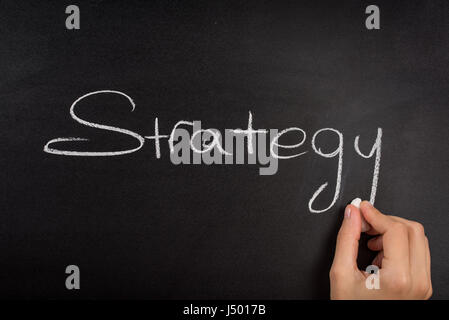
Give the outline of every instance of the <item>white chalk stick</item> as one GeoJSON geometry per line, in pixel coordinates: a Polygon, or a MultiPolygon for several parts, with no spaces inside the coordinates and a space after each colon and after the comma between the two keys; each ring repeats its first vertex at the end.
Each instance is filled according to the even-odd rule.
{"type": "MultiPolygon", "coordinates": [[[[362,222],[362,226],[361,231],[364,232],[368,231],[371,227],[366,221],[362,214],[361,216],[362,222]]],[[[352,200],[351,205],[353,205],[358,208],[360,208],[360,205],[362,200],[360,198],[356,198],[352,200]]]]}
{"type": "Polygon", "coordinates": [[[352,200],[351,204],[357,207],[358,208],[360,208],[360,205],[362,200],[360,198],[356,198],[352,200]]]}

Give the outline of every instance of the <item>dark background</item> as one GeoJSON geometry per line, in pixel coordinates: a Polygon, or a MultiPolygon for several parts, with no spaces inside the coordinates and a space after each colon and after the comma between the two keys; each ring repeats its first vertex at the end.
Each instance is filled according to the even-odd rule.
{"type": "MultiPolygon", "coordinates": [[[[444,1],[303,1],[280,2],[156,1],[108,1],[72,2],[0,1],[0,196],[0,296],[11,298],[73,298],[266,299],[329,298],[328,274],[344,206],[355,197],[369,198],[374,159],[364,160],[353,151],[353,138],[361,134],[361,150],[369,152],[379,126],[384,130],[380,176],[376,205],[384,212],[423,222],[431,246],[434,298],[449,298],[448,251],[449,247],[448,184],[449,29],[448,2],[444,1]],[[302,127],[308,134],[303,157],[280,161],[277,175],[260,177],[257,165],[172,165],[165,142],[162,146],[162,159],[156,160],[151,140],[137,153],[111,158],[63,157],[43,153],[43,145],[53,137],[90,137],[89,149],[98,151],[133,147],[135,142],[125,136],[88,128],[75,123],[68,114],[71,103],[85,93],[104,89],[120,90],[131,96],[138,106],[132,114],[122,98],[99,96],[79,104],[79,115],[88,120],[126,128],[143,135],[153,134],[154,117],[159,116],[161,133],[167,134],[178,120],[202,120],[204,127],[223,128],[246,127],[248,110],[253,111],[255,128],[302,127]],[[323,214],[308,213],[307,204],[314,191],[327,180],[330,184],[316,205],[324,208],[332,201],[338,159],[325,159],[313,153],[309,141],[315,131],[328,126],[343,131],[345,148],[341,194],[334,208],[323,214]],[[71,31],[65,29],[65,6],[76,3],[81,9],[81,30],[71,31]],[[365,7],[371,3],[381,7],[381,30],[369,31],[365,28],[365,7]],[[73,263],[81,268],[81,290],[65,290],[65,267],[73,263]]],[[[362,244],[361,268],[373,257],[362,244]]],[[[332,151],[336,142],[330,135],[319,143],[332,151]]]]}

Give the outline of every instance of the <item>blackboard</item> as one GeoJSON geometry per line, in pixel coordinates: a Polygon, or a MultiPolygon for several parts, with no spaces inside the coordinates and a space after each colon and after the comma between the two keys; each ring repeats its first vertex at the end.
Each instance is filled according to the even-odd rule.
{"type": "MultiPolygon", "coordinates": [[[[448,187],[449,49],[448,1],[375,1],[380,10],[380,29],[367,30],[365,8],[372,3],[365,1],[192,1],[79,1],[80,29],[66,29],[66,2],[0,1],[0,111],[1,147],[0,297],[11,298],[278,299],[328,299],[329,291],[328,274],[344,206],[355,197],[370,198],[375,158],[363,159],[353,147],[357,135],[361,152],[368,155],[380,127],[382,131],[382,152],[375,205],[382,211],[422,222],[430,242],[434,298],[449,298],[449,276],[447,272],[447,254],[449,247],[448,187]],[[172,164],[166,139],[161,141],[161,157],[156,158],[154,140],[147,140],[137,152],[116,156],[65,156],[44,152],[44,145],[57,137],[82,137],[90,140],[53,143],[53,148],[105,152],[135,148],[137,140],[124,134],[89,127],[74,121],[69,112],[72,104],[85,94],[102,90],[117,90],[131,97],[135,105],[134,112],[123,95],[99,95],[80,101],[75,110],[82,119],[127,129],[144,136],[153,134],[156,116],[161,134],[168,134],[178,121],[200,120],[205,128],[246,128],[250,111],[254,128],[301,128],[307,136],[303,145],[292,151],[308,152],[293,159],[280,159],[276,174],[259,175],[259,165],[172,164]],[[333,201],[339,157],[327,158],[318,155],[311,146],[312,135],[322,128],[333,128],[342,134],[344,147],[340,190],[334,205],[324,213],[310,212],[308,204],[315,191],[325,182],[329,184],[314,202],[315,208],[325,208],[333,201]],[[81,290],[67,290],[65,267],[76,264],[81,272],[81,290]]],[[[330,153],[338,143],[338,135],[328,132],[317,137],[316,145],[330,153]]],[[[361,243],[360,266],[368,264],[373,255],[361,243]]],[[[299,137],[292,131],[281,142],[294,144],[299,137]]]]}

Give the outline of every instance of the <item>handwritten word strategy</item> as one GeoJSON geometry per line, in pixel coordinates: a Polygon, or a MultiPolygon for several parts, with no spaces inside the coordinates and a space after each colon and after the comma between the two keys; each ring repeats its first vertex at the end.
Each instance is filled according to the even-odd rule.
{"type": "MultiPolygon", "coordinates": [[[[89,138],[71,137],[61,137],[49,140],[44,146],[43,151],[50,154],[65,156],[100,157],[110,157],[130,154],[138,151],[143,147],[147,140],[153,140],[155,148],[155,155],[156,159],[161,159],[161,143],[166,139],[170,155],[170,159],[173,164],[245,164],[245,157],[248,164],[260,164],[259,175],[273,175],[278,171],[278,159],[291,159],[305,155],[308,150],[299,150],[307,140],[307,133],[299,127],[290,127],[279,131],[275,129],[253,129],[253,116],[250,110],[246,129],[224,129],[224,135],[216,128],[201,129],[201,121],[191,121],[181,120],[176,123],[169,134],[160,134],[158,118],[154,119],[154,135],[143,136],[131,130],[92,122],[81,118],[75,112],[76,105],[81,101],[95,95],[118,95],[124,97],[131,107],[131,112],[135,110],[136,105],[131,97],[122,92],[114,90],[102,90],[87,93],[75,100],[70,107],[70,114],[73,120],[85,126],[126,135],[134,139],[136,145],[125,150],[103,151],[93,151],[65,150],[56,148],[55,145],[62,142],[88,142],[89,138]],[[299,135],[298,142],[294,144],[283,144],[279,142],[280,138],[288,133],[299,135]],[[279,150],[289,151],[298,150],[299,152],[287,155],[280,155],[279,150]],[[183,127],[192,127],[192,134],[183,127]],[[266,142],[269,135],[269,143],[266,142]]],[[[312,135],[311,146],[314,153],[325,158],[338,158],[334,197],[328,207],[318,209],[314,207],[314,201],[328,185],[328,181],[321,184],[314,193],[308,203],[309,211],[315,213],[324,213],[334,206],[339,197],[341,184],[343,164],[344,138],[341,132],[333,128],[323,128],[318,130],[312,135]],[[317,136],[326,135],[335,135],[338,139],[338,143],[332,152],[323,152],[317,144],[317,136]]],[[[360,136],[355,137],[353,146],[357,154],[363,158],[368,159],[374,157],[374,165],[370,198],[370,202],[374,204],[375,200],[380,168],[382,139],[382,128],[378,128],[376,138],[369,153],[362,153],[359,147],[360,136]]]]}

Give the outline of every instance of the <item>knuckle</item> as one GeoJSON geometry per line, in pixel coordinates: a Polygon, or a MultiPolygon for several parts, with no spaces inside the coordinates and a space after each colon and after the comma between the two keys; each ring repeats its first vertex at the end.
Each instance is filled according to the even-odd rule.
{"type": "Polygon", "coordinates": [[[409,275],[405,273],[401,273],[396,275],[391,279],[391,287],[394,292],[398,293],[402,293],[410,291],[411,287],[411,280],[409,275]]]}
{"type": "Polygon", "coordinates": [[[351,230],[345,229],[346,228],[341,228],[338,232],[337,237],[337,241],[340,240],[340,241],[346,238],[351,235],[351,230]]]}
{"type": "Polygon", "coordinates": [[[422,224],[417,222],[412,222],[411,227],[415,235],[424,236],[425,232],[424,228],[422,224]]]}
{"type": "Polygon", "coordinates": [[[344,269],[343,271],[341,267],[332,266],[329,272],[329,277],[331,281],[336,281],[341,280],[344,276],[344,269]]]}
{"type": "Polygon", "coordinates": [[[407,227],[404,223],[400,222],[393,222],[391,227],[394,232],[397,233],[403,234],[407,233],[407,227]]]}
{"type": "Polygon", "coordinates": [[[431,288],[430,287],[429,283],[426,281],[422,281],[418,283],[416,286],[415,291],[416,295],[420,296],[421,297],[425,297],[431,288]]]}

